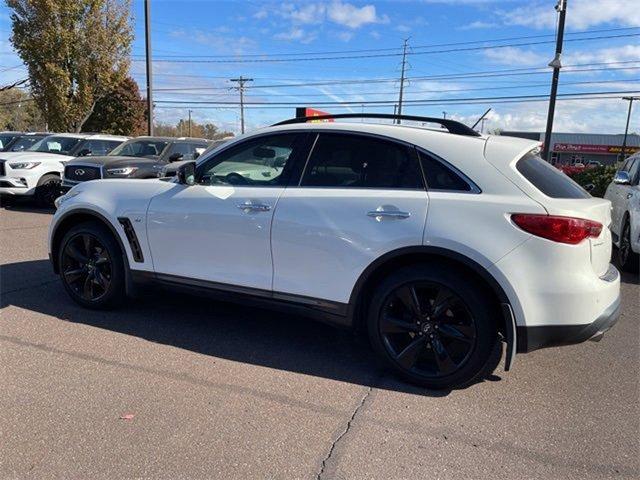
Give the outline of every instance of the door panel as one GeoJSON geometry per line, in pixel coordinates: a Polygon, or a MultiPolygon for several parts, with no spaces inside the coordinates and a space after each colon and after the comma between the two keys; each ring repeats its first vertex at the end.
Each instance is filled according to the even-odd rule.
{"type": "Polygon", "coordinates": [[[294,187],[287,189],[280,199],[274,217],[272,239],[274,266],[274,291],[314,297],[338,302],[347,303],[355,282],[366,267],[383,254],[402,247],[421,245],[427,211],[428,199],[426,191],[397,190],[331,189],[294,187]],[[389,212],[391,216],[375,215],[381,211],[389,212]]]}
{"type": "Polygon", "coordinates": [[[222,185],[218,186],[193,185],[188,187],[176,184],[172,189],[153,198],[149,207],[147,229],[155,271],[159,273],[262,289],[271,290],[272,268],[270,245],[270,227],[274,209],[284,187],[257,187],[222,185]]]}

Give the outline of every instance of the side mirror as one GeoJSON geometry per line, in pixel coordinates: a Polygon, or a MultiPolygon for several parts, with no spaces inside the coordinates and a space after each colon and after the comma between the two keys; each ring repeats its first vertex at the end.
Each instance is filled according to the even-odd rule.
{"type": "Polygon", "coordinates": [[[187,185],[190,186],[195,184],[195,176],[196,162],[186,162],[177,169],[176,175],[179,184],[187,185]]]}
{"type": "Polygon", "coordinates": [[[613,180],[615,184],[624,185],[629,185],[631,182],[630,177],[628,172],[624,171],[618,171],[615,175],[614,180],[613,180]]]}
{"type": "Polygon", "coordinates": [[[183,158],[183,154],[178,152],[177,152],[170,155],[169,160],[171,162],[173,162],[181,160],[183,158]]]}
{"type": "Polygon", "coordinates": [[[86,156],[91,155],[92,151],[90,149],[86,149],[86,148],[82,150],[78,153],[78,156],[86,156]]]}
{"type": "Polygon", "coordinates": [[[595,184],[591,183],[587,184],[583,187],[587,192],[592,192],[595,188],[595,184]]]}

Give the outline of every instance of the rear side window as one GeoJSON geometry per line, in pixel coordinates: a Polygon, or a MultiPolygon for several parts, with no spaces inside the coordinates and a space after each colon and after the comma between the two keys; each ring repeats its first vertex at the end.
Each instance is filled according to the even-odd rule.
{"type": "Polygon", "coordinates": [[[565,174],[536,155],[529,153],[522,157],[516,164],[516,170],[521,174],[542,193],[552,198],[581,199],[586,198],[590,198],[590,194],[565,174]]]}
{"type": "Polygon", "coordinates": [[[351,188],[406,189],[424,189],[422,177],[417,160],[411,149],[404,145],[372,137],[347,134],[320,134],[315,145],[302,179],[301,186],[351,188]]]}
{"type": "Polygon", "coordinates": [[[473,190],[472,186],[453,170],[440,161],[423,152],[419,151],[420,160],[427,184],[428,190],[442,190],[453,191],[470,192],[473,190]]]}

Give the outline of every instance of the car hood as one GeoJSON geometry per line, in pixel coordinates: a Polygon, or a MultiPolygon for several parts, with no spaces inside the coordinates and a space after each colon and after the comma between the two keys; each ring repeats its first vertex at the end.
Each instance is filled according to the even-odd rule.
{"type": "Polygon", "coordinates": [[[17,161],[17,160],[30,161],[45,161],[66,162],[75,158],[70,156],[43,152],[32,152],[29,151],[25,152],[0,152],[0,160],[17,161]]]}
{"type": "Polygon", "coordinates": [[[113,156],[92,156],[88,157],[78,157],[73,159],[68,165],[92,165],[108,167],[123,167],[127,166],[140,167],[157,165],[161,161],[160,160],[141,157],[113,156]]]}

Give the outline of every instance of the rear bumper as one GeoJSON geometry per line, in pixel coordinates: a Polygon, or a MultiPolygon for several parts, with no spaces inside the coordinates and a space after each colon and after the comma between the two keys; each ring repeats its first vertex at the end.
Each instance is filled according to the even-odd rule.
{"type": "Polygon", "coordinates": [[[605,332],[612,328],[619,319],[621,304],[619,296],[594,322],[588,324],[576,325],[552,325],[523,327],[521,326],[517,327],[517,353],[524,353],[543,348],[581,343],[588,340],[599,341],[605,332]]]}

